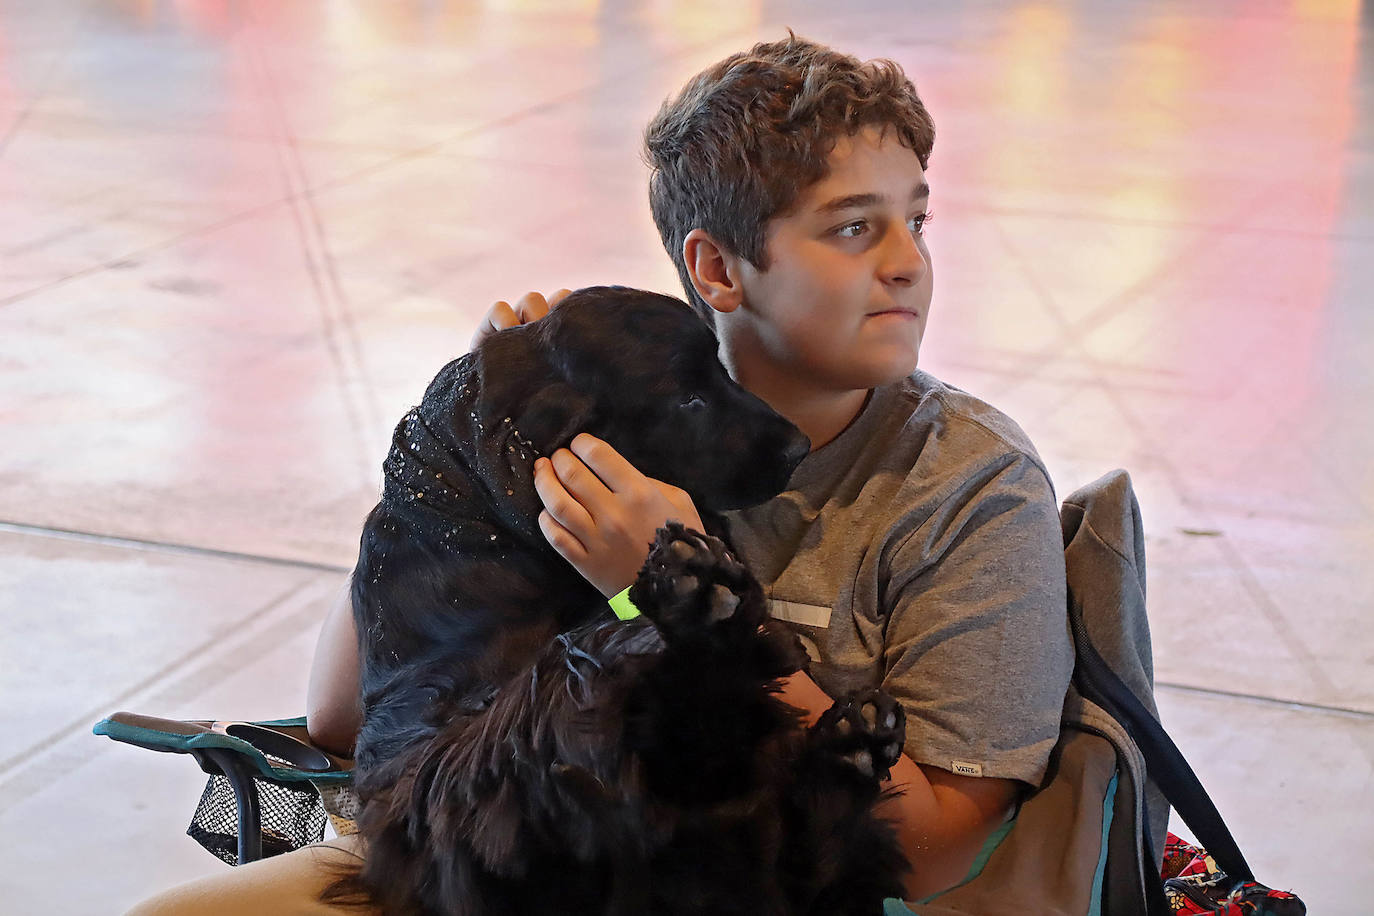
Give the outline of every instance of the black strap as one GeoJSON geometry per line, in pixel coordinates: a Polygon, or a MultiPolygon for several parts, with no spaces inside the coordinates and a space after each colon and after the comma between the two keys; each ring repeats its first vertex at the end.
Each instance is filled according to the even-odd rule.
{"type": "Polygon", "coordinates": [[[1108,665],[1088,639],[1080,607],[1071,606],[1070,614],[1076,647],[1075,679],[1080,693],[1104,709],[1125,727],[1145,759],[1148,776],[1159,788],[1221,870],[1235,880],[1254,881],[1253,874],[1219,812],[1189,764],[1158,721],[1108,665]]]}

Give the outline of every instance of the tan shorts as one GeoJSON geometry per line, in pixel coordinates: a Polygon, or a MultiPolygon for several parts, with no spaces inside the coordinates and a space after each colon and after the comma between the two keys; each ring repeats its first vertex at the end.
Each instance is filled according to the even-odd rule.
{"type": "Polygon", "coordinates": [[[250,916],[344,916],[366,916],[370,911],[362,908],[329,906],[319,900],[319,893],[336,878],[331,865],[359,861],[359,844],[357,836],[347,836],[239,867],[222,869],[214,875],[175,887],[134,907],[127,916],[250,916]]]}

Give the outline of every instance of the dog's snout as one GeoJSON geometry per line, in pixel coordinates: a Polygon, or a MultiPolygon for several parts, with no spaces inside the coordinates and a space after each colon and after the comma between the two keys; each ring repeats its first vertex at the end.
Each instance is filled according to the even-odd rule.
{"type": "Polygon", "coordinates": [[[799,430],[794,428],[790,432],[782,452],[782,461],[789,470],[794,470],[811,451],[811,443],[808,437],[799,430]]]}

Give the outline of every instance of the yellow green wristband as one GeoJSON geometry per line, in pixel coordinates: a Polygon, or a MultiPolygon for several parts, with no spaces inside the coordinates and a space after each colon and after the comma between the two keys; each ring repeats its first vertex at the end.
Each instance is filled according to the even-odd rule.
{"type": "Polygon", "coordinates": [[[640,616],[640,611],[629,598],[630,587],[626,589],[608,599],[608,603],[617,617],[622,621],[628,621],[640,616]]]}

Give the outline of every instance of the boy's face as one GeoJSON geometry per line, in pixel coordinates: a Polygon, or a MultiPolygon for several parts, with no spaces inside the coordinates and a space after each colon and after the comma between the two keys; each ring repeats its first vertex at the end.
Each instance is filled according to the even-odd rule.
{"type": "Polygon", "coordinates": [[[769,267],[761,272],[745,261],[740,264],[745,305],[733,317],[728,347],[738,379],[749,388],[751,375],[764,386],[783,377],[819,393],[864,389],[897,380],[915,369],[932,296],[930,255],[922,235],[929,192],[918,157],[892,134],[872,128],[839,140],[829,158],[830,174],[806,190],[790,212],[770,221],[765,239],[769,267]]]}

